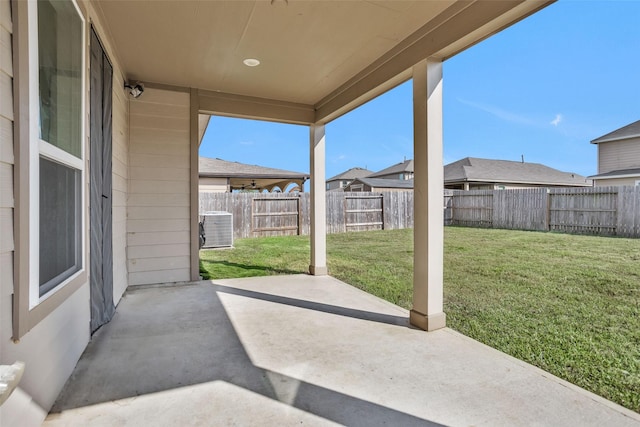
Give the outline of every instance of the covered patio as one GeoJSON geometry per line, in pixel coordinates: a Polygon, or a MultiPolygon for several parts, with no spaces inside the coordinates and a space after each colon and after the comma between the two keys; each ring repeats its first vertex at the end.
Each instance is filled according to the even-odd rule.
{"type": "MultiPolygon", "coordinates": [[[[328,423],[359,424],[600,424],[633,425],[639,418],[631,413],[448,330],[443,305],[443,140],[442,119],[443,63],[450,57],[549,5],[553,0],[447,1],[130,1],[80,0],[31,2],[0,0],[1,58],[0,73],[0,166],[8,184],[0,197],[0,305],[2,309],[0,365],[23,361],[26,366],[19,388],[37,424],[52,407],[49,425],[236,424],[328,423]],[[309,276],[203,282],[199,280],[198,174],[199,142],[209,114],[263,120],[309,127],[309,159],[311,210],[309,276]],[[328,277],[326,253],[325,156],[327,124],[407,80],[412,80],[415,167],[413,306],[409,313],[328,277]],[[49,113],[68,112],[73,101],[73,128],[65,114],[59,114],[60,138],[39,132],[49,113]],[[53,197],[46,201],[59,210],[55,220],[41,200],[48,187],[64,190],[65,200],[53,197]],[[55,266],[46,264],[52,254],[64,254],[55,266]],[[60,94],[74,94],[73,99],[54,98],[58,85],[60,94]]],[[[21,424],[27,416],[14,395],[1,407],[0,416],[16,415],[21,424]]]]}
{"type": "Polygon", "coordinates": [[[333,425],[489,425],[640,426],[640,415],[612,403],[549,374],[446,328],[427,334],[409,326],[407,311],[328,276],[295,275],[196,282],[183,286],[167,285],[130,288],[122,299],[113,321],[97,332],[45,422],[44,426],[89,425],[333,425]]]}

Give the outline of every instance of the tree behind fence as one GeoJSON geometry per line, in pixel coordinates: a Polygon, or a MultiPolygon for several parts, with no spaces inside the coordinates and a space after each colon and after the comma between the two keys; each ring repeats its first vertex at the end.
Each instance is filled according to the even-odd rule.
{"type": "MultiPolygon", "coordinates": [[[[443,201],[445,225],[560,232],[613,236],[640,237],[640,187],[596,187],[592,188],[570,188],[460,191],[445,190],[443,201]]],[[[309,234],[310,214],[310,194],[304,193],[294,196],[286,194],[240,193],[200,193],[200,214],[211,211],[224,211],[233,213],[235,238],[275,235],[309,234]]],[[[413,190],[374,193],[328,192],[326,196],[327,234],[377,229],[400,229],[413,227],[413,190]]]]}

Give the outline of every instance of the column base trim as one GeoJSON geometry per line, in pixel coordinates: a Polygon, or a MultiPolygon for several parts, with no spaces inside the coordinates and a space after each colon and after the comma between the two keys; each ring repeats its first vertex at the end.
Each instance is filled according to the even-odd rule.
{"type": "Polygon", "coordinates": [[[309,274],[316,276],[323,276],[328,275],[328,268],[325,266],[316,266],[310,265],[309,268],[309,274]]]}
{"type": "Polygon", "coordinates": [[[432,331],[446,327],[446,314],[443,312],[431,315],[426,315],[411,309],[409,320],[410,320],[410,324],[428,332],[432,331]]]}

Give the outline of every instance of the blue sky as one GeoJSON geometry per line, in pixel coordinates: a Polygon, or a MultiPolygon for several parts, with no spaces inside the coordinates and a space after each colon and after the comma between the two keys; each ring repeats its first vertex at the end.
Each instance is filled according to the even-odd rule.
{"type": "MultiPolygon", "coordinates": [[[[640,1],[561,1],[446,61],[444,65],[444,164],[467,156],[520,161],[522,154],[527,162],[537,162],[562,170],[587,175],[596,174],[596,147],[588,141],[640,119],[640,1]]],[[[326,173],[328,178],[357,165],[376,171],[413,157],[411,82],[407,82],[367,104],[328,124],[326,130],[326,173]]],[[[219,117],[213,117],[200,149],[199,155],[308,173],[309,132],[307,127],[219,117]]]]}

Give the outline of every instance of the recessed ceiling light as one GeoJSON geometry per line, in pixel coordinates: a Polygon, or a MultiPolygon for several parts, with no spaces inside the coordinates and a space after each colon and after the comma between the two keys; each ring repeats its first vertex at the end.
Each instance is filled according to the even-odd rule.
{"type": "Polygon", "coordinates": [[[250,67],[254,67],[259,65],[260,63],[259,59],[249,58],[243,61],[244,64],[250,67]]]}

